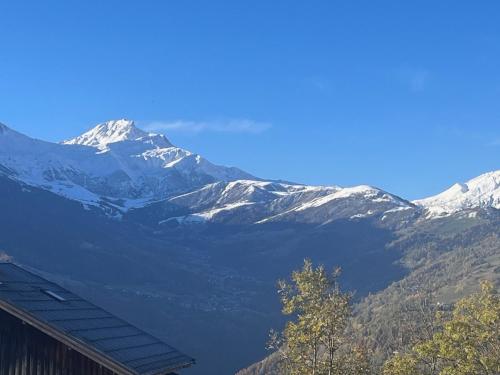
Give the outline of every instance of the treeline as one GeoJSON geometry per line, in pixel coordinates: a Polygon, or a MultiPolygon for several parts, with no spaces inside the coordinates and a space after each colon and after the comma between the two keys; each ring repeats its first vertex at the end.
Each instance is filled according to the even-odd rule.
{"type": "Polygon", "coordinates": [[[272,373],[283,375],[489,375],[500,375],[500,297],[491,282],[482,282],[479,291],[462,299],[452,306],[443,305],[433,301],[431,291],[415,291],[413,300],[399,314],[400,320],[393,322],[401,336],[400,346],[393,351],[382,365],[374,360],[369,339],[359,335],[359,329],[352,317],[351,295],[342,291],[338,283],[339,269],[328,273],[323,266],[316,267],[307,259],[302,269],[294,272],[290,281],[280,281],[278,290],[283,307],[283,313],[291,317],[282,332],[271,331],[268,348],[274,352],[275,364],[272,373]]]}

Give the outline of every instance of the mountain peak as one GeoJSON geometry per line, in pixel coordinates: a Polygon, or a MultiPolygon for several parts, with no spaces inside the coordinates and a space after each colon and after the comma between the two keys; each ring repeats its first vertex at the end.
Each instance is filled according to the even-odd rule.
{"type": "Polygon", "coordinates": [[[491,207],[500,209],[500,170],[483,174],[464,183],[456,183],[447,190],[437,195],[427,198],[412,202],[426,208],[431,216],[444,216],[461,210],[485,207],[491,207]]]}
{"type": "Polygon", "coordinates": [[[118,142],[139,140],[145,138],[160,137],[169,144],[169,143],[164,136],[148,133],[136,127],[134,121],[125,119],[121,119],[119,120],[112,120],[99,124],[93,128],[79,136],[62,142],[64,144],[76,144],[94,147],[101,149],[107,149],[109,144],[118,142]]]}
{"type": "Polygon", "coordinates": [[[7,127],[7,126],[0,122],[0,134],[1,134],[10,130],[11,129],[7,127]]]}

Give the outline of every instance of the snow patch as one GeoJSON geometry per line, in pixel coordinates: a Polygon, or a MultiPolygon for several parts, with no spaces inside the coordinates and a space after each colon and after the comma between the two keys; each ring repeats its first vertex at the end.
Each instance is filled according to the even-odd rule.
{"type": "Polygon", "coordinates": [[[361,185],[359,186],[352,187],[346,188],[340,188],[336,191],[326,196],[315,199],[311,201],[301,205],[293,209],[295,211],[303,211],[315,207],[319,207],[328,203],[335,200],[342,199],[350,198],[354,196],[361,196],[365,198],[377,199],[375,198],[381,191],[368,185],[361,185]]]}
{"type": "Polygon", "coordinates": [[[225,206],[187,215],[186,216],[174,217],[163,220],[159,222],[160,225],[174,220],[181,224],[198,223],[202,223],[213,220],[216,216],[222,212],[230,211],[240,207],[255,204],[251,202],[238,202],[240,203],[229,204],[225,205],[225,206]]]}

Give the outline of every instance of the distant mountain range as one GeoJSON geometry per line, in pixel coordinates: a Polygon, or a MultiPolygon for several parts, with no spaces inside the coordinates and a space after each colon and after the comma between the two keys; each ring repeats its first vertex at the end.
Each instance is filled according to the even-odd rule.
{"type": "Polygon", "coordinates": [[[465,209],[472,210],[482,207],[500,208],[500,170],[482,175],[466,183],[455,184],[448,190],[433,197],[411,202],[372,186],[358,186],[346,188],[335,186],[313,186],[265,181],[237,168],[214,165],[199,155],[175,146],[163,135],[144,132],[136,127],[133,121],[123,119],[103,123],[77,137],[58,144],[32,139],[0,124],[0,171],[11,178],[80,202],[86,206],[99,207],[109,214],[120,216],[132,209],[147,208],[163,213],[157,217],[159,224],[173,222],[187,224],[207,222],[256,223],[289,221],[293,222],[322,223],[341,218],[377,217],[381,220],[408,218],[422,213],[427,218],[448,215],[465,209]],[[160,211],[153,206],[164,207],[160,211]]]}
{"type": "MultiPolygon", "coordinates": [[[[165,136],[144,132],[126,119],[100,124],[80,136],[57,144],[33,139],[0,124],[0,259],[9,258],[30,267],[142,327],[196,357],[199,364],[185,374],[231,374],[264,357],[266,337],[270,328],[278,328],[284,323],[275,289],[277,279],[287,277],[306,257],[329,268],[338,265],[343,268],[342,286],[356,292],[359,320],[368,332],[378,332],[397,302],[404,297],[400,283],[410,284],[413,290],[429,284],[447,301],[452,301],[484,278],[500,281],[500,170],[484,174],[432,197],[412,202],[372,186],[312,186],[261,179],[239,169],[214,165],[199,155],[173,145],[165,136]]],[[[390,346],[378,349],[381,359],[390,346]]]]}

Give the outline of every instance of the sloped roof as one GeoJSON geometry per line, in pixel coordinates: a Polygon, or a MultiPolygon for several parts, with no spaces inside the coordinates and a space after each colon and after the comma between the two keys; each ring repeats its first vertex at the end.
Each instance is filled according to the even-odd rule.
{"type": "Polygon", "coordinates": [[[0,263],[0,308],[17,317],[113,371],[121,375],[159,375],[194,364],[194,360],[165,343],[63,288],[11,263],[0,263]]]}

